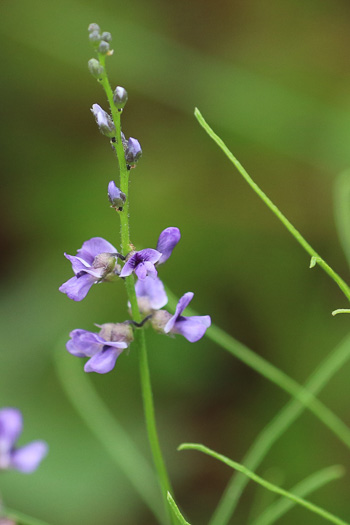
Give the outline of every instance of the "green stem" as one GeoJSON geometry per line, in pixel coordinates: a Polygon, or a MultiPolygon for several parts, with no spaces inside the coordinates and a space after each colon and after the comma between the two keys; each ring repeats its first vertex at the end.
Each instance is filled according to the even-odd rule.
{"type": "Polygon", "coordinates": [[[277,486],[265,480],[251,471],[243,465],[236,462],[208,448],[203,445],[191,443],[184,443],[178,447],[178,450],[194,450],[202,452],[224,463],[230,467],[238,471],[265,488],[270,491],[285,497],[327,520],[337,525],[349,525],[349,523],[344,521],[318,506],[315,505],[310,502],[277,486]]]}
{"type": "MultiPolygon", "coordinates": [[[[338,371],[343,368],[350,358],[350,336],[348,336],[318,367],[306,383],[304,388],[305,396],[302,401],[293,400],[284,406],[281,410],[262,430],[252,445],[243,459],[243,463],[251,470],[256,470],[272,447],[276,442],[296,420],[302,413],[306,407],[310,396],[318,394],[338,371]]],[[[241,495],[248,482],[247,478],[241,474],[234,474],[229,482],[213,515],[209,523],[211,525],[226,525],[230,519],[235,510],[241,495]]]]}
{"type": "Polygon", "coordinates": [[[314,260],[337,284],[347,298],[350,302],[350,288],[340,276],[326,263],[277,207],[253,180],[244,168],[221,139],[212,129],[207,123],[197,108],[195,108],[195,116],[200,124],[211,138],[215,141],[233,164],[249,185],[276,216],[304,249],[314,260]]]}
{"type": "Polygon", "coordinates": [[[169,491],[167,494],[167,499],[170,506],[179,523],[182,525],[191,525],[185,519],[182,515],[176,503],[170,493],[169,491]]]}
{"type": "MultiPolygon", "coordinates": [[[[290,491],[297,496],[303,497],[308,495],[331,481],[337,480],[345,474],[345,470],[342,466],[337,465],[325,468],[309,476],[294,486],[290,491]]],[[[292,508],[295,506],[295,502],[292,501],[285,498],[280,498],[265,509],[250,525],[270,525],[280,518],[292,508]]]]}
{"type": "MultiPolygon", "coordinates": [[[[138,348],[141,386],[144,410],[148,437],[166,512],[171,521],[176,523],[175,518],[170,510],[167,500],[167,492],[172,491],[169,479],[160,447],[156,425],[153,399],[148,361],[144,329],[142,328],[135,331],[135,346],[138,348]]],[[[129,172],[126,165],[124,149],[121,138],[121,113],[115,106],[113,100],[113,92],[110,85],[106,71],[105,59],[104,55],[98,54],[99,60],[101,64],[105,69],[100,81],[106,93],[110,107],[113,120],[116,130],[116,142],[112,143],[115,149],[118,161],[120,174],[120,189],[125,194],[126,198],[123,209],[120,213],[121,233],[121,243],[123,255],[127,255],[133,247],[130,242],[129,225],[129,193],[128,188],[129,176],[129,172]]],[[[132,316],[133,320],[139,323],[141,318],[136,295],[133,275],[125,278],[125,283],[128,297],[131,307],[132,316]]]]}
{"type": "Polygon", "coordinates": [[[17,525],[49,525],[48,523],[33,517],[27,515],[22,513],[15,510],[10,509],[6,507],[6,509],[2,509],[1,516],[15,521],[17,525]]]}
{"type": "MultiPolygon", "coordinates": [[[[282,371],[270,363],[228,334],[213,323],[206,332],[206,336],[214,342],[229,352],[237,358],[288,393],[306,406],[319,419],[350,449],[350,430],[347,425],[308,391],[282,371]]],[[[170,290],[166,288],[169,301],[168,302],[169,307],[174,310],[177,300],[170,290]]],[[[193,310],[187,307],[187,312],[191,315],[199,315],[193,310]]]]}

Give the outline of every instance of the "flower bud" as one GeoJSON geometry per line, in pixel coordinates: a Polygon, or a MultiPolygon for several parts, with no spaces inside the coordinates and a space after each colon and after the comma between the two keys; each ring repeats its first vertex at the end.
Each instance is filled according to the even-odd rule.
{"type": "Polygon", "coordinates": [[[115,105],[117,109],[122,109],[125,105],[128,99],[128,95],[126,89],[120,86],[117,86],[114,91],[113,100],[115,105]]]}
{"type": "Polygon", "coordinates": [[[89,25],[88,28],[89,33],[91,33],[95,31],[99,33],[100,33],[100,28],[98,24],[94,23],[93,23],[89,25]]]}
{"type": "Polygon", "coordinates": [[[101,39],[106,42],[110,43],[112,40],[112,36],[110,32],[103,32],[101,36],[101,39]]]}
{"type": "Polygon", "coordinates": [[[95,46],[96,46],[100,43],[101,39],[101,36],[99,32],[97,31],[92,31],[89,35],[89,39],[91,43],[95,46]]]}
{"type": "Polygon", "coordinates": [[[89,70],[92,75],[96,78],[99,79],[104,72],[104,69],[97,59],[93,58],[89,60],[88,65],[89,70]]]}
{"type": "Polygon", "coordinates": [[[98,52],[102,54],[107,54],[109,52],[110,48],[109,43],[103,40],[101,40],[98,47],[98,52]]]}
{"type": "Polygon", "coordinates": [[[122,192],[120,190],[115,184],[114,181],[110,181],[108,185],[108,197],[111,204],[111,207],[115,208],[121,211],[126,200],[126,195],[122,192]]]}
{"type": "Polygon", "coordinates": [[[126,162],[130,165],[136,164],[137,160],[138,161],[142,154],[142,150],[140,144],[137,139],[130,137],[128,140],[127,146],[125,152],[125,156],[126,162]]]}
{"type": "Polygon", "coordinates": [[[97,104],[93,104],[92,108],[91,110],[95,117],[96,122],[101,132],[106,136],[110,138],[115,137],[116,130],[113,122],[110,116],[97,104]]]}

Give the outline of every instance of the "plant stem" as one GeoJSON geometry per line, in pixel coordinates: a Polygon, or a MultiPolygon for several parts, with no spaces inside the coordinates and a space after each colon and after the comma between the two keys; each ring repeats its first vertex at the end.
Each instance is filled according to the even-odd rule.
{"type": "Polygon", "coordinates": [[[179,446],[177,450],[196,450],[204,453],[224,463],[230,467],[240,472],[260,485],[273,492],[291,500],[292,501],[306,508],[312,512],[337,525],[349,525],[349,523],[344,521],[322,508],[313,504],[312,503],[273,484],[262,478],[251,471],[243,465],[232,460],[214,451],[203,445],[194,443],[184,443],[179,446]]]}
{"type": "MultiPolygon", "coordinates": [[[[176,523],[175,518],[170,510],[167,500],[167,491],[172,492],[171,486],[160,447],[156,426],[154,406],[144,329],[140,328],[135,331],[135,338],[134,343],[138,350],[142,396],[148,437],[160,487],[166,512],[172,523],[176,523]]],[[[126,198],[122,211],[120,212],[121,234],[121,240],[122,252],[125,257],[133,248],[130,242],[129,225],[129,194],[128,190],[129,176],[129,171],[126,164],[124,149],[121,137],[121,111],[118,111],[113,102],[113,92],[107,76],[105,62],[105,55],[98,54],[99,60],[104,69],[104,72],[100,79],[108,99],[114,124],[116,129],[116,141],[112,143],[116,152],[119,166],[120,178],[120,189],[125,194],[126,198]]],[[[140,323],[141,318],[136,295],[133,275],[125,278],[125,283],[128,297],[131,307],[132,317],[135,322],[140,323]]]]}
{"type": "Polygon", "coordinates": [[[212,129],[207,123],[197,108],[195,108],[195,116],[200,124],[211,138],[215,141],[233,164],[249,185],[283,224],[287,229],[304,249],[313,259],[314,264],[317,263],[337,284],[347,298],[350,302],[350,288],[345,282],[319,255],[277,207],[252,179],[245,169],[236,158],[221,139],[212,129]]]}

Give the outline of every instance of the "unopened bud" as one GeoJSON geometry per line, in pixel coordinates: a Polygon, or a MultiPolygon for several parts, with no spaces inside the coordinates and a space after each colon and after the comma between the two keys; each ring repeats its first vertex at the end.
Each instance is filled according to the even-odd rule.
{"type": "Polygon", "coordinates": [[[91,110],[95,117],[96,122],[101,132],[106,136],[110,138],[115,137],[116,131],[114,124],[110,116],[97,104],[93,104],[91,110]]]}
{"type": "Polygon", "coordinates": [[[112,207],[120,210],[121,211],[126,200],[126,195],[118,188],[114,182],[115,181],[110,181],[108,185],[108,197],[112,207]]]}
{"type": "Polygon", "coordinates": [[[137,160],[138,161],[142,154],[142,150],[139,142],[137,139],[130,137],[128,140],[127,147],[125,151],[125,156],[126,162],[130,165],[136,164],[137,160]]]}
{"type": "Polygon", "coordinates": [[[114,103],[117,109],[122,109],[125,105],[128,99],[128,95],[126,89],[120,86],[117,86],[114,91],[113,98],[114,103]]]}
{"type": "Polygon", "coordinates": [[[89,60],[88,65],[89,70],[92,75],[96,78],[100,78],[104,72],[104,69],[97,59],[93,58],[89,60]]]}
{"type": "Polygon", "coordinates": [[[107,54],[109,52],[110,48],[109,43],[103,40],[101,40],[98,47],[98,52],[102,54],[107,54]]]}
{"type": "Polygon", "coordinates": [[[101,36],[101,38],[102,40],[108,42],[109,44],[112,40],[112,36],[110,32],[103,32],[101,36]]]}
{"type": "Polygon", "coordinates": [[[100,35],[99,31],[92,31],[89,35],[89,39],[91,43],[95,46],[96,46],[100,43],[101,39],[101,35],[100,35]]]}
{"type": "Polygon", "coordinates": [[[94,31],[100,32],[100,26],[97,24],[95,23],[93,23],[89,25],[88,28],[89,33],[92,33],[94,31]]]}

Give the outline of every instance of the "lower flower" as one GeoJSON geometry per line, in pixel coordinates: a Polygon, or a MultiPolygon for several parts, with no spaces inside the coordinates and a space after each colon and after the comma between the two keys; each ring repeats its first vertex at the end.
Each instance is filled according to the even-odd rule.
{"type": "Polygon", "coordinates": [[[85,364],[84,368],[85,372],[94,372],[102,374],[110,372],[114,368],[116,361],[119,356],[129,345],[133,338],[133,334],[131,326],[127,323],[107,323],[98,327],[101,329],[99,333],[92,332],[81,329],[75,329],[70,334],[71,339],[67,342],[66,347],[69,353],[78,357],[89,357],[89,359],[85,364]]]}

